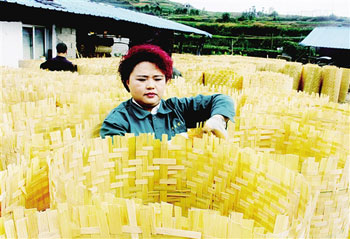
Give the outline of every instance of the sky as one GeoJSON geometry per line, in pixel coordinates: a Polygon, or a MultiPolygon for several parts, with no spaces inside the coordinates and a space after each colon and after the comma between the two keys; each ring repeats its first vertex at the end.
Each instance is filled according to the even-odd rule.
{"type": "Polygon", "coordinates": [[[171,1],[182,3],[189,3],[194,7],[201,10],[204,9],[208,11],[223,12],[242,12],[247,11],[253,6],[255,6],[257,11],[262,11],[264,7],[264,12],[268,13],[273,9],[279,14],[284,14],[308,16],[329,16],[330,14],[334,14],[338,16],[350,17],[350,0],[173,0],[171,1]]]}

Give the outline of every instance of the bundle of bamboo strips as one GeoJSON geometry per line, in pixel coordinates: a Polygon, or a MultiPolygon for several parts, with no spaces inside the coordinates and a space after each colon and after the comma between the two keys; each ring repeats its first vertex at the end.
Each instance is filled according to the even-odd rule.
{"type": "Polygon", "coordinates": [[[259,89],[268,88],[282,90],[292,90],[293,88],[293,78],[290,77],[286,75],[280,73],[270,72],[258,72],[256,73],[251,73],[244,76],[243,77],[243,82],[242,87],[243,89],[248,88],[261,88],[259,89]]]}
{"type": "Polygon", "coordinates": [[[84,75],[116,75],[117,73],[118,67],[120,60],[119,56],[116,58],[97,58],[93,59],[83,58],[75,59],[74,58],[73,63],[77,65],[78,71],[79,74],[84,75]]]}
{"type": "Polygon", "coordinates": [[[22,159],[21,163],[8,165],[7,169],[1,172],[0,176],[1,180],[0,188],[1,198],[0,196],[1,212],[1,216],[4,217],[8,214],[12,214],[16,206],[21,206],[29,208],[36,208],[39,210],[43,210],[49,208],[50,203],[49,192],[49,184],[47,163],[36,158],[34,158],[29,164],[28,161],[22,159]]]}
{"type": "Polygon", "coordinates": [[[342,73],[341,69],[334,66],[325,66],[323,67],[322,68],[322,72],[321,76],[322,78],[322,82],[321,93],[324,94],[328,95],[331,102],[338,102],[338,100],[340,89],[342,77],[342,73]]]}
{"type": "Polygon", "coordinates": [[[350,69],[346,68],[341,68],[342,71],[341,82],[339,94],[339,102],[344,103],[346,101],[346,97],[349,91],[350,83],[350,69]]]}
{"type": "Polygon", "coordinates": [[[286,63],[282,71],[282,73],[288,75],[293,78],[293,88],[294,90],[298,90],[299,88],[299,84],[300,84],[302,68],[303,68],[302,64],[297,62],[286,62],[286,63]]]}
{"type": "Polygon", "coordinates": [[[301,90],[310,93],[319,93],[321,84],[321,76],[322,68],[317,65],[313,64],[308,64],[304,65],[302,70],[301,85],[301,90]]]}

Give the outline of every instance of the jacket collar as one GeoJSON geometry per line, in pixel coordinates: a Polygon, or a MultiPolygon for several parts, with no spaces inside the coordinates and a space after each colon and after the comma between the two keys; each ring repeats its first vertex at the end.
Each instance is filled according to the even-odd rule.
{"type": "MultiPolygon", "coordinates": [[[[135,115],[138,119],[143,119],[147,117],[147,116],[151,114],[149,111],[145,110],[138,105],[134,103],[132,99],[130,99],[130,104],[135,115]]],[[[167,114],[171,112],[171,110],[166,104],[164,100],[162,99],[160,103],[160,106],[157,112],[158,113],[163,114],[167,114]]]]}

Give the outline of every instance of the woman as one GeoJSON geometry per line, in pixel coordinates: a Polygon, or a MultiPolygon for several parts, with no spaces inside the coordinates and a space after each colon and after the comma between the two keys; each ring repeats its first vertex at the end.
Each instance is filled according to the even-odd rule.
{"type": "Polygon", "coordinates": [[[199,95],[194,97],[184,98],[170,98],[166,100],[162,99],[167,85],[172,76],[173,62],[169,55],[159,47],[154,45],[139,45],[131,48],[121,61],[118,69],[123,83],[127,91],[131,93],[131,99],[127,100],[111,111],[104,121],[101,128],[100,133],[101,137],[117,135],[123,135],[126,133],[133,133],[137,135],[141,133],[154,133],[156,139],[161,139],[163,134],[167,134],[170,140],[175,134],[186,133],[188,128],[195,128],[197,122],[202,122],[206,121],[204,128],[208,131],[227,137],[226,126],[228,120],[232,121],[235,114],[233,102],[231,98],[225,95],[217,94],[209,96],[199,95]]]}

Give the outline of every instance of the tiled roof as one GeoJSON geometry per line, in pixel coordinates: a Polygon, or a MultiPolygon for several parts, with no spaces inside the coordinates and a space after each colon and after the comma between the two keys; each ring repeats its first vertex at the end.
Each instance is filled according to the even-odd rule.
{"type": "Polygon", "coordinates": [[[318,47],[325,48],[346,49],[350,49],[350,27],[317,27],[302,41],[299,43],[300,45],[318,47]]]}
{"type": "Polygon", "coordinates": [[[106,4],[101,3],[91,2],[87,0],[0,0],[0,4],[4,2],[17,4],[35,8],[39,8],[46,9],[52,11],[59,11],[72,13],[85,15],[89,15],[99,17],[104,17],[111,18],[115,20],[121,20],[134,23],[146,25],[152,27],[164,29],[184,32],[189,33],[193,33],[203,35],[211,37],[210,33],[182,24],[169,20],[158,17],[121,8],[106,4]]]}

